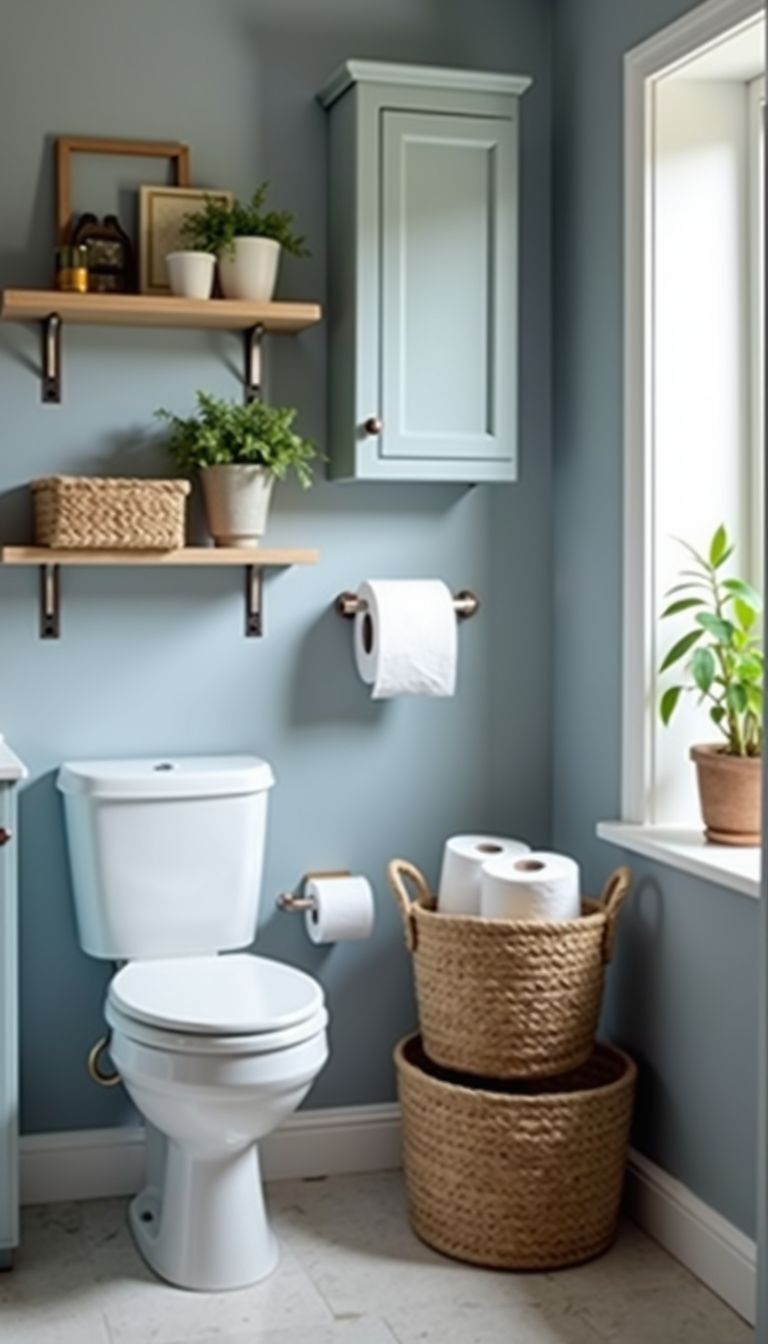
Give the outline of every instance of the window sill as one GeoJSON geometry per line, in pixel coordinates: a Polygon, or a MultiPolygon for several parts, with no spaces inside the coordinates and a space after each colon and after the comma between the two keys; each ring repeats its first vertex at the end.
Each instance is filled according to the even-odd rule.
{"type": "Polygon", "coordinates": [[[755,900],[760,898],[760,878],[761,852],[759,848],[741,848],[706,844],[702,832],[631,823],[610,821],[597,823],[597,834],[600,839],[678,869],[689,874],[731,889],[755,900]]]}

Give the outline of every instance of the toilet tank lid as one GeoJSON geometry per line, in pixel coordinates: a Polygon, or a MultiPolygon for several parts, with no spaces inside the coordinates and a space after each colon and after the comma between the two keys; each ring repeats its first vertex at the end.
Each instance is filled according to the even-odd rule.
{"type": "Polygon", "coordinates": [[[259,757],[243,755],[226,756],[166,757],[75,761],[63,764],[58,772],[57,787],[63,793],[117,799],[122,798],[145,799],[160,797],[172,799],[260,793],[274,785],[274,776],[270,765],[259,757]]]}

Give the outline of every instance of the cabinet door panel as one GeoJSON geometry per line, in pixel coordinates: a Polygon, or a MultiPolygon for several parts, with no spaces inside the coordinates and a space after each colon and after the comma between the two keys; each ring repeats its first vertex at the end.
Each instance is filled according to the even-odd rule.
{"type": "Polygon", "coordinates": [[[18,1244],[18,1098],[17,932],[16,853],[16,791],[13,785],[0,782],[0,826],[12,838],[6,843],[0,843],[0,1267],[7,1268],[11,1262],[12,1249],[18,1244]]]}
{"type": "Polygon", "coordinates": [[[383,459],[443,459],[509,462],[515,455],[516,396],[515,325],[516,241],[515,236],[516,126],[512,120],[383,110],[382,114],[381,359],[383,433],[378,448],[383,459]]]}

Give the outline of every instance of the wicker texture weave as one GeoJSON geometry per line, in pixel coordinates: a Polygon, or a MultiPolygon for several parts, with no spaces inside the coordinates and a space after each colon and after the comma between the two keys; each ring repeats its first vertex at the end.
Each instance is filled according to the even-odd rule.
{"type": "Polygon", "coordinates": [[[61,549],[124,549],[169,550],[183,547],[185,543],[185,501],[191,487],[187,481],[58,476],[32,481],[32,487],[36,544],[61,549]]]}
{"type": "Polygon", "coordinates": [[[504,1084],[446,1072],[428,1062],[417,1035],[400,1042],[395,1052],[403,1119],[405,1165],[410,1218],[415,1231],[426,1243],[455,1258],[490,1267],[526,1270],[552,1269],[584,1261],[605,1251],[614,1237],[622,1190],[636,1077],[635,1063],[620,1051],[600,1044],[583,1067],[561,1078],[504,1084]]]}
{"type": "Polygon", "coordinates": [[[393,860],[387,874],[404,919],[407,946],[412,951],[420,1022],[425,1051],[434,1063],[469,1073],[498,1079],[557,1075],[586,1062],[592,1050],[602,998],[604,966],[610,960],[616,918],[631,881],[628,868],[617,869],[606,884],[601,904],[584,900],[580,919],[556,922],[488,919],[439,913],[423,873],[405,860],[393,860]],[[413,883],[418,899],[412,903],[405,882],[413,883]]]}

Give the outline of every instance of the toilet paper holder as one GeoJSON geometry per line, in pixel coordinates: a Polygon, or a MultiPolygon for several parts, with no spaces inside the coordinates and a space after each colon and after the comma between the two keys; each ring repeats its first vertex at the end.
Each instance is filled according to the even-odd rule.
{"type": "MultiPolygon", "coordinates": [[[[335,608],[338,614],[348,619],[352,619],[358,614],[364,614],[367,610],[367,603],[355,593],[351,591],[344,591],[337,598],[335,602],[335,608]]],[[[481,605],[480,599],[472,592],[468,590],[462,590],[453,597],[453,605],[458,619],[469,619],[477,613],[481,605]]]]}
{"type": "Polygon", "coordinates": [[[279,910],[290,912],[295,911],[302,912],[313,911],[316,907],[316,903],[313,897],[306,895],[306,884],[313,879],[344,877],[352,876],[350,870],[318,870],[309,872],[303,875],[299,884],[299,895],[289,892],[284,892],[279,894],[276,899],[276,905],[279,910]]]}

